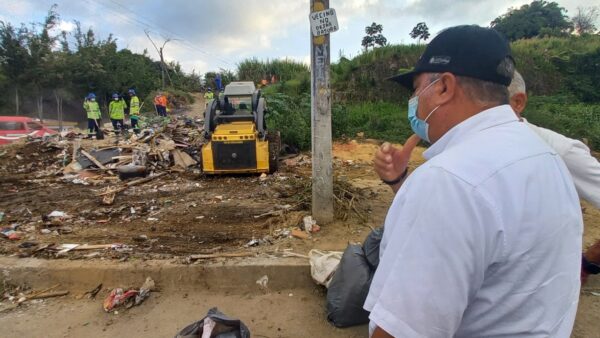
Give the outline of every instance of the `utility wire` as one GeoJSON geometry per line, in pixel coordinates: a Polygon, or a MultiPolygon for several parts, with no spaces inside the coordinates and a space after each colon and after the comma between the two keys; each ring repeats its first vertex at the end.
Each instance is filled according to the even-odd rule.
{"type": "MultiPolygon", "coordinates": [[[[108,5],[108,4],[98,0],[93,0],[96,3],[101,5],[116,14],[124,20],[131,24],[139,27],[145,30],[149,29],[170,33],[165,35],[170,35],[175,38],[173,41],[183,46],[217,60],[224,64],[231,66],[235,65],[233,61],[223,58],[201,49],[194,45],[187,39],[165,28],[127,15],[122,12],[122,11],[108,5]]],[[[109,0],[115,5],[120,7],[127,12],[132,12],[131,9],[113,0],[109,0]]],[[[146,17],[138,15],[136,15],[149,21],[151,20],[146,17]]],[[[85,0],[89,2],[92,0],[85,0]]]]}

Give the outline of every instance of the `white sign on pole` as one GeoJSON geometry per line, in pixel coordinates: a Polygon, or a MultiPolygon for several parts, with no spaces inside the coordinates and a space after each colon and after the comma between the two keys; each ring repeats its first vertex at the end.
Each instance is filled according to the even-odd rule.
{"type": "Polygon", "coordinates": [[[315,36],[320,36],[328,34],[337,31],[339,27],[336,14],[335,9],[331,8],[322,11],[310,13],[309,15],[311,26],[312,34],[315,36]]]}

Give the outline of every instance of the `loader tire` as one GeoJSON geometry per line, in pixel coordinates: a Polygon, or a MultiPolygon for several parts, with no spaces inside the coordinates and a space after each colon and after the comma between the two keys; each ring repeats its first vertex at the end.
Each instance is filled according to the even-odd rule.
{"type": "Polygon", "coordinates": [[[278,131],[271,132],[269,131],[266,136],[266,140],[268,141],[269,153],[269,174],[276,172],[278,168],[279,156],[281,149],[281,143],[280,132],[278,131]]]}

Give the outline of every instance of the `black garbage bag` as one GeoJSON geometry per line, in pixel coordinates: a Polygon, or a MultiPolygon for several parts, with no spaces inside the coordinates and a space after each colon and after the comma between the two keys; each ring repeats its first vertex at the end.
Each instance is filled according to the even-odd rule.
{"type": "Polygon", "coordinates": [[[369,312],[363,309],[363,305],[367,297],[373,275],[374,270],[371,270],[361,246],[356,244],[352,244],[347,247],[344,253],[327,291],[327,317],[330,322],[337,327],[345,327],[369,323],[369,312]]]}
{"type": "Polygon", "coordinates": [[[380,244],[383,236],[384,228],[380,227],[372,230],[365,240],[363,244],[363,250],[365,254],[367,261],[370,266],[372,271],[376,270],[379,263],[380,244]]]}
{"type": "Polygon", "coordinates": [[[210,309],[205,317],[199,321],[189,325],[180,331],[174,338],[199,338],[203,336],[204,325],[206,320],[212,320],[216,324],[214,327],[210,336],[212,338],[250,338],[250,332],[244,323],[237,319],[233,319],[228,317],[222,313],[216,307],[210,309]]]}

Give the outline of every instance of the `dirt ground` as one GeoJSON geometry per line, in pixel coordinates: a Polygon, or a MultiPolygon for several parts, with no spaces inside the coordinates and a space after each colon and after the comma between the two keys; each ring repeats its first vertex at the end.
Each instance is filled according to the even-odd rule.
{"type": "Polygon", "coordinates": [[[26,309],[16,311],[0,316],[3,337],[172,337],[183,328],[203,318],[209,309],[217,304],[220,311],[231,317],[240,319],[248,326],[252,337],[285,338],[317,337],[348,338],[366,337],[368,333],[366,325],[344,329],[338,329],[329,324],[326,319],[324,295],[321,290],[286,290],[265,294],[258,293],[236,294],[213,294],[206,292],[171,294],[155,293],[140,306],[114,314],[105,313],[97,300],[54,299],[29,305],[26,309]]]}
{"type": "MultiPolygon", "coordinates": [[[[262,179],[255,175],[206,177],[195,169],[169,174],[145,184],[129,188],[117,196],[113,205],[103,206],[96,194],[106,187],[118,185],[118,179],[99,179],[89,186],[61,181],[61,169],[65,163],[63,150],[41,143],[10,146],[0,149],[0,210],[5,214],[0,226],[18,223],[24,237],[16,242],[0,238],[0,254],[53,258],[56,253],[35,249],[52,244],[103,244],[122,243],[126,245],[125,250],[71,251],[64,256],[70,259],[88,259],[99,256],[116,259],[182,259],[193,254],[249,251],[264,252],[286,248],[305,255],[311,248],[342,251],[349,242],[361,242],[371,229],[382,224],[393,196],[388,187],[381,183],[373,171],[371,161],[380,141],[359,139],[344,143],[336,143],[333,148],[337,193],[346,203],[337,204],[337,220],[304,240],[287,236],[290,229],[301,224],[303,216],[309,215],[311,159],[304,155],[283,159],[279,172],[262,179]],[[45,217],[53,211],[64,211],[68,217],[50,220],[45,217]],[[34,247],[24,248],[23,242],[37,243],[34,247]]],[[[53,336],[114,336],[171,336],[185,325],[202,318],[210,306],[218,302],[225,313],[243,319],[250,327],[254,337],[350,337],[367,336],[364,326],[354,330],[336,330],[324,321],[323,294],[309,292],[291,297],[286,294],[222,296],[206,294],[189,295],[165,294],[149,300],[151,306],[138,307],[119,315],[108,315],[102,312],[97,302],[92,304],[67,298],[45,301],[20,311],[0,315],[0,324],[9,336],[39,336],[51,331],[53,336]],[[56,323],[55,318],[66,318],[56,323]]],[[[582,295],[573,337],[600,337],[600,298],[591,294],[589,287],[582,295]]],[[[585,224],[584,248],[600,238],[600,211],[584,202],[582,206],[585,224]]],[[[417,148],[409,166],[415,167],[422,163],[422,148],[417,148]]],[[[198,117],[205,104],[199,100],[187,114],[198,117]]],[[[95,141],[84,140],[82,146],[91,147],[95,141]]]]}

